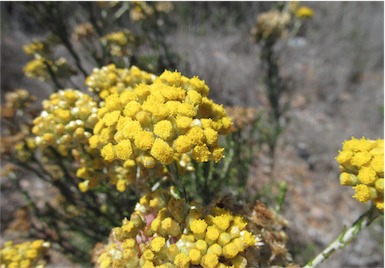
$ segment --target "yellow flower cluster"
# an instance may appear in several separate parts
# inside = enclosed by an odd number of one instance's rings
[[[304,19],[310,18],[314,16],[314,10],[306,6],[301,6],[296,10],[295,15],[297,18]]]
[[[36,144],[41,147],[51,146],[57,149],[60,154],[65,156],[73,149],[87,143],[92,134],[92,130],[97,121],[97,103],[93,101],[91,97],[77,90],[69,89],[61,90],[51,95],[49,100],[43,100],[43,110],[38,118],[34,118],[33,124],[32,133],[36,135]]]
[[[1,249],[0,252],[0,261],[1,267],[12,268],[19,268],[40,267],[44,267],[45,263],[43,259],[44,256],[47,252],[50,247],[50,243],[42,240],[37,240],[30,242],[26,242],[14,245],[12,241],[7,241]]]
[[[256,42],[263,40],[274,40],[279,38],[286,33],[286,28],[290,22],[291,18],[289,12],[281,12],[277,10],[274,10],[263,13],[257,17],[256,25],[252,28],[251,33]]]
[[[133,66],[129,69],[124,69],[116,68],[115,64],[111,64],[100,69],[95,68],[89,77],[88,75],[85,83],[88,87],[89,91],[94,93],[99,94],[100,98],[105,99],[108,95],[116,93],[120,93],[128,89],[132,89],[137,85],[142,83],[146,84],[150,84],[154,81],[156,77],[155,75],[141,70],[137,67]]]
[[[32,42],[23,46],[23,51],[28,55],[34,56],[38,55],[42,55],[50,53],[50,48],[46,42],[39,41],[35,40],[37,41],[32,41]]]
[[[343,143],[342,150],[336,158],[342,172],[340,176],[340,184],[346,186],[353,186],[356,192],[353,197],[363,203],[365,203],[372,200],[378,209],[383,210],[384,208],[384,139],[370,140],[363,138],[359,139],[353,138]]]
[[[46,60],[42,58],[37,58],[30,61],[23,67],[23,71],[27,77],[34,78],[36,78],[42,81],[44,81],[50,77],[49,73],[48,72],[47,67],[45,62],[47,62],[47,64],[53,65],[51,61]]]
[[[242,216],[234,215],[229,211],[215,207],[207,215],[203,211],[203,206],[197,203],[189,204],[183,199],[176,197],[172,191],[158,190],[141,198],[129,220],[125,218],[121,227],[114,228],[111,235],[111,240],[99,257],[98,262],[101,268],[112,267],[188,267],[192,266],[207,267],[247,267],[246,251],[250,248],[257,248],[261,243],[258,237],[246,230],[247,222]]]
[[[140,84],[132,90],[127,90],[119,94],[110,94],[105,101],[105,106],[99,109],[98,114],[99,121],[94,128],[94,134],[90,139],[90,147],[99,149],[104,159],[109,162],[117,160],[122,162],[124,167],[138,165],[138,164],[146,169],[151,169],[160,165],[168,165],[177,160],[184,154],[199,162],[206,162],[212,160],[217,162],[223,158],[223,149],[218,144],[218,135],[227,133],[231,126],[231,121],[226,115],[224,108],[207,98],[210,89],[204,82],[196,77],[189,79],[178,72],[166,71],[150,85]]]
[[[135,38],[131,31],[127,30],[117,32],[113,32],[106,35],[100,38],[100,40],[108,49],[113,56],[120,56],[127,55],[131,54],[130,46],[131,48],[135,43]]]
[[[54,61],[38,56],[31,60],[23,67],[23,71],[28,78],[35,78],[44,81],[50,78],[51,76],[48,68],[50,68],[53,74],[61,78],[71,77],[70,76],[76,73],[70,66],[65,58],[60,58]]]

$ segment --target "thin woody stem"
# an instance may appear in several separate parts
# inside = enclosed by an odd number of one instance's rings
[[[361,230],[370,225],[380,214],[378,210],[374,205],[368,211],[363,214],[353,223],[351,227],[347,229],[345,227],[341,234],[328,246],[319,254],[305,265],[304,268],[311,268],[316,267],[327,259],[336,251],[343,248],[353,240]]]

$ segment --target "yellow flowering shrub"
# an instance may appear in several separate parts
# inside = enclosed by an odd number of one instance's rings
[[[137,67],[133,66],[129,69],[123,69],[117,68],[114,64],[110,64],[99,69],[95,68],[91,74],[91,75],[87,77],[85,82],[87,86],[89,91],[98,94],[100,98],[105,99],[108,95],[116,93],[120,93],[127,89],[131,89],[137,85],[142,83],[146,84],[150,84],[154,81],[156,77],[155,75],[141,70]]]
[[[131,216],[130,220],[124,219],[121,227],[114,228],[110,237],[110,241],[98,258],[99,267],[189,267],[193,265],[201,267],[217,267],[221,265],[234,265],[238,267],[247,267],[246,251],[250,248],[258,248],[261,244],[260,239],[246,229],[248,221],[241,216],[235,215],[228,211],[214,206],[209,213],[204,213],[203,206],[197,203],[188,204],[185,199],[179,198],[174,195],[172,191],[164,190],[159,190],[143,196],[140,200]]]
[[[222,134],[227,134],[231,126],[231,121],[226,115],[225,109],[208,98],[209,88],[204,82],[196,77],[190,79],[177,72],[166,71],[150,85],[140,84],[132,90],[126,90],[119,94],[111,94],[105,100],[105,104],[98,112],[98,122],[94,128],[94,134],[90,139],[91,148],[98,148],[103,158],[108,162],[119,161],[122,166],[130,166],[134,164],[147,169],[160,168],[180,159],[184,154],[199,162],[206,162],[212,160],[217,162],[223,158],[223,149],[218,144],[218,137]]]
[[[15,244],[11,241],[7,241],[3,246],[0,251],[0,261],[1,267],[12,268],[19,268],[40,267],[44,267],[46,263],[43,259],[50,247],[50,243],[42,240],[36,240],[17,244]]]
[[[359,139],[353,138],[344,142],[341,150],[336,158],[341,170],[340,181],[341,185],[346,186],[352,186],[356,192],[353,197],[363,203],[370,201],[373,201],[376,207],[382,211],[384,208],[384,147],[384,139],[372,140],[364,138]]]

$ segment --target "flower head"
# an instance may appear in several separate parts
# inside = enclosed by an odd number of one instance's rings
[[[92,134],[91,130],[93,129],[97,119],[97,104],[93,101],[91,97],[79,91],[71,89],[65,89],[51,95],[49,99],[43,101],[43,109],[44,109],[38,117],[34,119],[34,126],[31,131],[36,135],[36,144],[41,147],[52,146],[58,150],[63,155],[67,155],[71,150],[80,146],[80,144],[87,144],[88,139]]]
[[[101,154],[106,161],[133,161],[137,166],[149,169],[158,174],[157,170],[163,170],[164,165],[168,165],[175,161],[179,164],[182,160],[187,164],[190,158],[200,162],[206,162],[212,160],[217,162],[223,158],[223,149],[218,144],[219,135],[227,133],[231,126],[231,121],[226,115],[225,109],[208,98],[209,89],[203,81],[195,77],[190,79],[177,72],[166,71],[150,85],[140,84],[131,89],[127,88],[121,92],[108,95],[105,99],[105,104],[98,112],[98,121],[94,128],[94,134],[90,139],[90,144],[92,148],[100,150]]]
[[[374,202],[378,209],[383,210],[383,197],[384,155],[384,140],[371,140],[364,138],[359,139],[353,138],[343,143],[342,149],[336,159],[340,166],[342,172],[340,176],[340,184],[347,186],[353,186],[355,193],[353,197],[363,203],[370,201]]]
[[[0,252],[0,263],[6,267],[44,267],[45,263],[43,259],[44,256],[48,251],[50,247],[50,243],[42,240],[36,240],[34,241],[29,241],[17,244],[15,244],[11,241],[7,241],[1,249]]]
[[[148,265],[150,260],[153,265],[161,265],[173,267],[189,267],[193,265],[199,265],[203,267],[214,267],[220,262],[229,266],[234,262],[241,262],[247,265],[246,252],[251,248],[258,249],[259,241],[257,237],[249,231],[245,230],[246,219],[238,215],[234,215],[230,212],[222,209],[215,208],[206,214],[200,209],[187,203],[184,199],[174,196],[172,190],[158,190],[142,197],[136,207],[134,214],[144,222],[141,228],[135,227],[133,215],[130,220],[125,219],[122,226],[113,229],[112,235],[113,239],[103,252],[98,259],[100,265],[112,266],[122,262],[122,265],[134,267]],[[209,223],[205,218],[223,216],[229,219],[226,229],[219,229],[214,222]],[[242,230],[236,237],[230,235],[232,229]],[[178,207],[184,208],[175,214],[174,205],[179,203]],[[126,244],[130,244],[130,247],[122,247]]]
[[[89,77],[88,75],[85,83],[88,87],[89,91],[99,94],[100,98],[104,99],[111,94],[120,93],[128,89],[133,89],[137,85],[142,84],[140,83],[148,84],[153,82],[156,76],[141,70],[135,66],[133,66],[129,69],[123,69],[117,68],[113,63],[100,69],[95,68]]]

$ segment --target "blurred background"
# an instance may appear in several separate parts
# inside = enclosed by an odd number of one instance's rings
[[[278,44],[280,72],[287,82],[289,107],[286,117],[286,126],[277,145],[274,169],[270,169],[265,156],[257,155],[248,176],[249,190],[255,193],[262,192],[272,173],[277,180],[287,182],[288,187],[286,199],[280,212],[289,222],[290,250],[296,263],[303,264],[330,243],[341,231],[344,225],[349,226],[368,207],[351,198],[353,189],[339,186],[339,170],[335,158],[343,141],[352,137],[383,138],[384,120],[384,2],[302,2],[314,11],[314,16],[301,27],[296,36]],[[173,63],[174,68],[189,77],[198,76],[205,81],[210,88],[211,97],[218,103],[235,106],[263,108],[269,105],[265,92],[260,55],[262,47],[255,42],[250,34],[258,15],[281,3],[270,2],[174,2],[172,10],[166,16],[168,21],[162,33],[168,48],[178,56]],[[1,2],[1,92],[2,102],[5,93],[18,88],[26,88],[40,99],[46,99],[51,93],[49,85],[24,76],[23,67],[30,59],[22,51],[23,45],[48,34],[47,28],[41,26],[23,3]],[[383,220],[379,220],[362,232],[353,243],[327,260],[321,267],[384,267]],[[21,194],[2,178],[1,183],[1,226],[2,236],[12,221],[15,211],[24,205]],[[64,25],[70,28],[86,20],[85,9],[90,8],[85,4],[70,2],[62,2]],[[79,52],[86,73],[90,73],[96,65]],[[123,26],[130,27],[124,13],[119,19],[119,24],[110,26],[118,32]],[[80,90],[86,91],[83,75],[79,74],[72,78]],[[72,265],[63,257],[57,257],[55,266]],[[58,47],[58,55],[68,56],[68,51]]]

